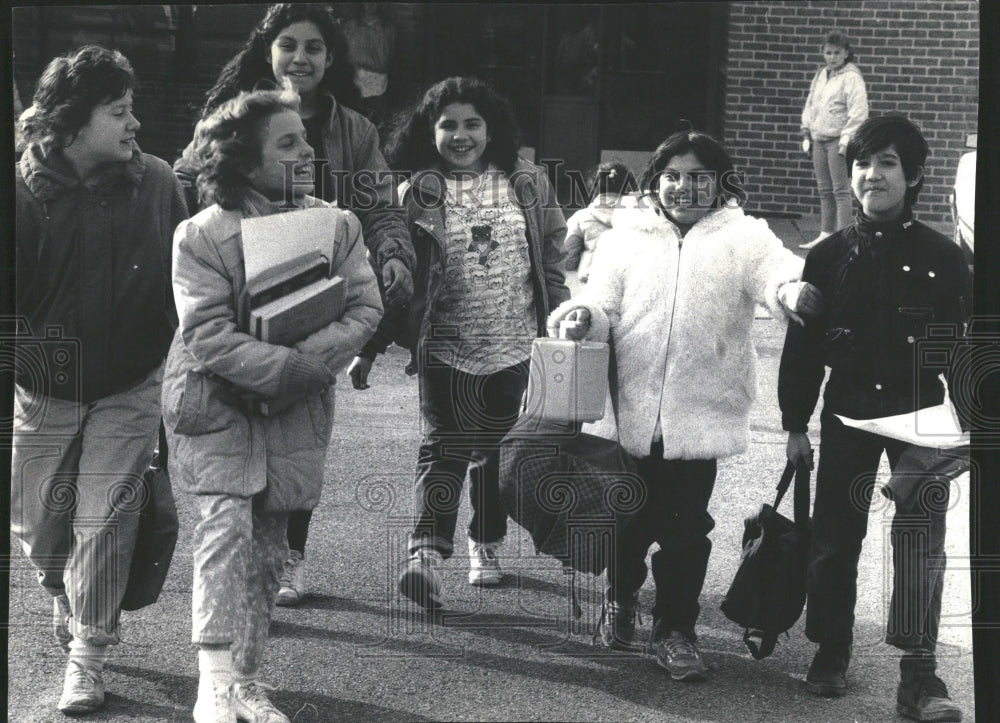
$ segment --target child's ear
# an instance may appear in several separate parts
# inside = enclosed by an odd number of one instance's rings
[[[331,66],[333,62],[333,55],[330,51],[329,53],[328,51],[326,61],[324,67],[325,69],[329,69]]]
[[[923,166],[918,166],[916,170],[912,179],[907,179],[907,186],[912,188],[918,184],[921,180],[923,176],[924,171]]]

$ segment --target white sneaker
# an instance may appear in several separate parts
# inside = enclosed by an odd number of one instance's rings
[[[303,553],[291,549],[289,558],[285,561],[284,568],[280,581],[280,585],[275,604],[282,606],[292,606],[298,604],[306,596],[305,575],[306,564]]]
[[[81,714],[95,712],[104,706],[105,699],[104,684],[102,673],[84,666],[72,658],[68,663],[65,674],[63,691],[58,703],[58,709],[65,714]]]
[[[468,544],[470,562],[469,583],[473,585],[488,586],[497,585],[501,583],[503,576],[499,561],[498,552],[503,542],[477,543],[470,538]]]
[[[441,577],[437,568],[444,562],[439,550],[426,547],[419,549],[409,558],[398,582],[400,592],[424,608],[433,609],[441,607],[443,603]]]
[[[245,720],[251,723],[290,723],[290,719],[274,706],[267,696],[265,691],[272,688],[256,681],[235,683],[234,690],[234,697],[236,716],[238,720]]]
[[[799,244],[799,248],[808,250],[813,248],[826,238],[832,235],[833,232],[821,232],[816,238],[809,242]]]
[[[193,718],[196,723],[237,723],[233,682],[227,678],[202,674],[199,678],[198,696],[193,711]]]

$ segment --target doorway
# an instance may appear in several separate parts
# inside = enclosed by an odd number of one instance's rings
[[[426,68],[428,82],[457,74],[472,74],[492,82],[512,102],[522,127],[524,143],[537,163],[545,162],[561,202],[569,209],[581,205],[568,178],[611,156],[620,157],[638,174],[652,150],[667,136],[679,118],[688,119],[698,128],[721,136],[724,84],[723,69],[727,23],[727,2],[671,2],[620,4],[435,4],[420,7],[428,10],[421,25],[421,47],[432,52]]]

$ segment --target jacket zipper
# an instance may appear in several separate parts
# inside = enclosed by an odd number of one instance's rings
[[[671,306],[665,349],[665,354],[663,376],[660,392],[656,409],[656,423],[654,426],[654,434],[656,429],[656,425],[660,425],[661,439],[665,436],[665,432],[660,421],[660,414],[666,381],[669,358],[669,343],[672,335],[672,331],[675,314],[678,291],[678,285],[680,274],[681,254],[684,240],[678,231],[677,246],[677,261],[675,269],[674,291]],[[653,439],[650,439],[650,447],[652,444]]]

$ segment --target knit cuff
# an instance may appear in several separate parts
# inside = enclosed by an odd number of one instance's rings
[[[415,255],[399,245],[391,245],[383,244],[383,247],[378,249],[377,256],[377,262],[380,270],[384,268],[385,264],[390,260],[396,258],[402,261],[412,275],[416,262]]]
[[[319,390],[331,384],[333,376],[325,363],[317,356],[295,351],[288,358],[282,370],[279,385],[279,397],[302,395]]]

